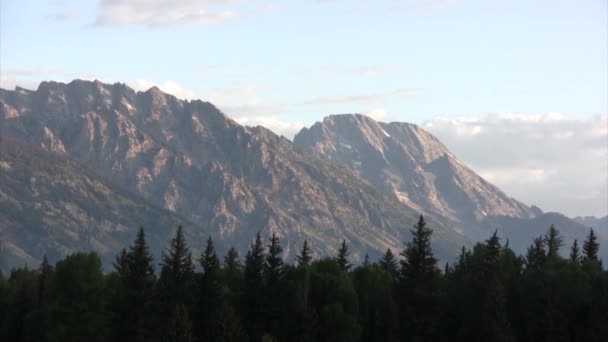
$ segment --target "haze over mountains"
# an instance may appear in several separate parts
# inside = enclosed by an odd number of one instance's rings
[[[545,232],[552,222],[565,234],[567,245],[575,238],[581,240],[589,228],[558,214],[545,214],[510,197],[463,165],[433,136],[415,125],[404,123],[381,123],[361,115],[331,116],[298,134],[292,142],[262,127],[242,127],[208,102],[180,100],[155,88],[139,93],[124,85],[74,80],[70,83],[42,82],[36,91],[22,89],[0,90],[0,134],[5,137],[0,144],[0,163],[3,167],[0,177],[0,257],[8,261],[0,266],[38,260],[46,253],[55,258],[78,249],[97,249],[106,262],[126,244],[141,224],[152,233],[156,255],[178,224],[183,224],[190,235],[202,243],[208,234],[217,240],[222,249],[233,245],[243,252],[258,230],[265,236],[274,231],[281,237],[286,256],[290,259],[306,238],[319,256],[333,254],[342,239],[349,241],[356,259],[366,254],[376,257],[388,248],[400,249],[419,213],[427,215],[435,232],[432,247],[443,260],[452,260],[461,246],[488,237],[495,228],[511,240],[514,248],[521,252],[532,237]]]

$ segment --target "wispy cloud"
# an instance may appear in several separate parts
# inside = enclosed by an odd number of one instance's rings
[[[407,98],[415,96],[422,91],[422,88],[401,88],[396,90],[384,92],[366,94],[342,96],[333,96],[321,97],[304,102],[305,105],[325,105],[330,104],[353,103],[375,103],[382,102],[397,98]]]
[[[179,25],[210,24],[224,22],[235,18],[239,15],[233,10],[224,7],[244,2],[239,0],[167,0],[157,1],[135,0],[102,0],[99,6],[95,24],[99,26],[126,25],[142,25],[152,27]]]

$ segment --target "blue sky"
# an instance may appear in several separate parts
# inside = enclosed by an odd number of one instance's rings
[[[122,81],[140,90],[155,84],[179,97],[208,99],[243,124],[261,124],[290,137],[303,125],[309,125],[331,113],[362,112],[387,121],[406,121],[422,124],[443,139],[457,137],[448,145],[458,156],[513,195],[533,203],[540,193],[546,207],[574,214],[608,214],[608,169],[603,161],[605,118],[608,112],[608,9],[606,0],[553,1],[485,0],[292,0],[288,1],[226,0],[184,0],[162,1],[130,0],[73,1],[69,0],[1,0],[0,47],[0,87],[9,88],[19,85],[34,89],[41,80],[99,79],[109,82]],[[469,156],[468,142],[493,146],[493,139],[501,139],[500,125],[488,125],[490,119],[516,120],[525,135],[530,126],[552,136],[568,136],[568,129],[581,124],[600,133],[588,160],[581,161],[594,171],[581,177],[597,179],[584,193],[603,187],[590,210],[587,201],[575,207],[563,201],[551,203],[551,185],[568,173],[562,170],[568,162],[556,156],[554,163],[534,164],[535,156],[550,153],[553,145],[550,140],[544,150],[534,151],[525,163],[511,167],[538,175],[539,169],[551,177],[536,182],[546,187],[533,190],[530,199],[516,189],[530,189],[530,185],[518,183],[513,173]],[[463,121],[475,117],[482,134],[462,131]],[[585,129],[568,138],[578,140],[571,146],[588,146],[581,141]]]

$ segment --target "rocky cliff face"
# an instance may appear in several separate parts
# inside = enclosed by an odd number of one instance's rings
[[[159,251],[171,236],[175,227],[181,224],[189,228],[189,234],[196,233],[206,236],[205,230],[172,213],[150,204],[137,195],[128,192],[100,177],[86,167],[68,157],[4,137],[0,139],[0,270],[7,271],[13,266],[36,266],[45,254],[53,261],[77,250],[96,250],[108,266],[125,242],[132,241],[138,228],[142,226],[146,227],[148,241],[154,250]]]
[[[155,88],[139,93],[122,84],[109,85],[98,82],[74,81],[70,83],[42,82],[36,92],[18,88],[13,91],[0,90],[0,134],[32,143],[46,150],[73,157],[121,187],[138,194],[153,204],[184,217],[198,226],[205,227],[215,238],[244,250],[258,229],[264,234],[275,232],[282,238],[286,254],[292,258],[305,238],[309,239],[319,255],[333,253],[342,238],[348,239],[356,252],[376,255],[388,247],[399,249],[418,213],[416,209],[394,200],[349,169],[338,164],[301,151],[290,142],[261,127],[253,128],[241,126],[226,116],[210,103],[201,101],[182,101]],[[439,256],[451,258],[465,241],[461,235],[434,222],[437,231],[435,245]]]

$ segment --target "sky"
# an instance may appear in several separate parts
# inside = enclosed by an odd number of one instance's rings
[[[547,211],[559,211],[571,216],[608,215],[608,1],[604,0],[293,0],[286,1],[246,0],[46,0],[0,0],[0,88],[12,89],[17,85],[34,90],[42,80],[98,79],[105,82],[123,82],[140,91],[155,85],[181,98],[209,100],[241,124],[265,126],[290,138],[299,130],[333,113],[364,113],[382,121],[415,122],[437,136],[462,161],[513,197]]]

